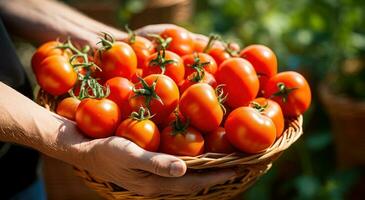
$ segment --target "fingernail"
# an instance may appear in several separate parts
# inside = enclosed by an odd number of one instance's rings
[[[179,161],[175,161],[171,163],[170,166],[170,175],[173,176],[182,176],[185,172],[185,170],[183,164]]]

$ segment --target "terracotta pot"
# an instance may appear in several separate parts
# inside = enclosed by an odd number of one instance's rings
[[[330,118],[336,147],[337,163],[339,168],[348,168],[358,166],[365,166],[365,102],[361,101],[359,102],[347,97],[337,95],[332,92],[327,84],[322,83],[319,88],[319,96],[324,105],[327,112]]]

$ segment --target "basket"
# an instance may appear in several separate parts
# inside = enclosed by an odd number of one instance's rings
[[[236,168],[237,173],[236,177],[223,184],[216,185],[198,192],[187,195],[164,195],[156,197],[149,197],[141,196],[126,190],[112,183],[101,180],[84,170],[75,168],[76,174],[82,178],[88,187],[98,192],[99,194],[107,199],[133,199],[156,200],[164,199],[181,200],[191,199],[194,200],[212,200],[217,199],[221,200],[225,199],[229,199],[243,192],[255,182],[258,178],[264,174],[271,168],[272,164],[281,154],[285,150],[299,138],[302,134],[302,126],[303,120],[302,115],[294,119],[286,119],[286,128],[281,137],[277,139],[275,143],[269,148],[263,152],[252,155],[240,153],[225,154],[213,153],[207,153],[195,157],[183,156],[178,157],[185,162],[189,171],[200,170],[213,170],[219,168],[233,167]],[[36,102],[47,109],[54,111],[55,108],[59,99],[51,96],[42,90],[39,90],[36,96]]]

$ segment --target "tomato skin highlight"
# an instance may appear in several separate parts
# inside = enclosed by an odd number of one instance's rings
[[[80,100],[76,98],[72,97],[68,97],[59,102],[56,109],[56,113],[68,119],[75,121],[75,117],[77,108],[80,103]]]
[[[216,77],[218,84],[222,84],[226,87],[222,88],[227,95],[227,99],[226,104],[232,108],[236,108],[242,106],[247,106],[251,100],[252,100],[257,96],[259,89],[259,81],[255,71],[251,64],[247,61],[241,58],[230,58],[222,63],[219,68],[216,74]]]
[[[120,122],[120,117],[121,117],[119,109],[116,103],[108,99],[89,99],[89,98],[81,101],[77,109],[76,114],[76,121],[77,125],[82,131],[85,135],[91,138],[103,138],[108,137],[113,135],[115,130],[118,126]]]
[[[106,80],[118,76],[123,77],[129,79],[136,73],[137,65],[137,58],[135,53],[131,47],[127,43],[121,42],[114,42],[111,48],[101,51],[96,51],[94,59],[95,63],[103,70],[101,71],[97,71],[96,75]]]
[[[260,114],[257,110],[249,107],[239,107],[230,113],[225,122],[224,127],[226,131],[227,137],[231,144],[241,151],[252,154],[261,152],[270,147],[274,143],[276,136],[276,129],[274,124],[270,118]]]
[[[229,141],[228,141],[225,130],[223,127],[219,127],[219,128],[215,130],[204,135],[205,141],[206,152],[221,153],[228,153],[226,154],[232,153],[236,151],[235,149]]]
[[[284,116],[289,117],[294,117],[298,116],[302,114],[310,107],[311,101],[311,91],[308,83],[304,77],[300,74],[296,72],[292,71],[285,72],[281,72],[269,79],[264,90],[264,96],[271,99],[275,101],[279,104],[282,109]],[[283,84],[287,89],[294,89],[288,93],[285,101],[283,101],[285,95],[283,96],[278,96],[276,95],[280,90],[278,86],[279,83]]]
[[[75,84],[77,80],[77,74],[72,67],[69,62],[64,56],[59,55],[55,55],[45,58],[41,63],[35,75],[38,83],[45,91],[55,96],[61,95],[67,93]]]
[[[108,80],[105,84],[105,86],[109,86],[110,90],[110,93],[108,97],[107,95],[107,98],[115,102],[118,106],[120,110],[121,114],[121,120],[123,120],[129,117],[129,116],[132,111],[132,109],[129,104],[129,97],[131,93],[134,86],[128,79],[121,77],[115,77],[113,78]]]
[[[158,128],[151,120],[147,119],[140,120],[135,120],[131,118],[128,118],[121,123],[117,129],[116,133],[116,137],[117,136],[123,137],[135,143],[142,148],[148,151],[156,152],[158,150],[160,143],[160,134]]]
[[[277,73],[277,59],[275,53],[269,48],[263,45],[259,45],[255,44],[256,45],[250,45],[243,49],[240,53],[240,57],[241,57],[247,60],[251,63],[259,77],[260,83],[260,91],[263,90],[268,80]]]
[[[173,128],[170,126],[168,126],[162,131],[161,136],[161,141],[160,150],[161,152],[173,155],[182,156],[196,156],[202,154],[204,151],[204,140],[200,132],[199,132],[195,129],[191,127],[189,127],[185,130],[182,132],[173,134]]]
[[[270,99],[266,99],[266,98],[261,97],[255,99],[250,103],[250,107],[253,107],[252,103],[254,102],[254,103],[258,104],[262,107],[265,107],[263,111],[260,113],[268,117],[274,122],[276,129],[276,138],[279,138],[282,134],[284,130],[285,122],[283,113],[279,104],[274,101]]]
[[[208,64],[203,67],[205,71],[211,73],[209,74],[215,75],[215,74],[217,70],[217,65],[215,61],[209,54],[203,53],[192,53],[194,54],[189,54],[182,57],[183,62],[185,67],[185,78],[187,77],[196,71],[192,67],[194,63],[195,57],[198,57],[200,61],[200,63],[208,63],[209,61],[209,64]]]
[[[153,43],[149,40],[143,37],[139,36],[135,36],[135,40],[134,42],[130,41],[130,38],[128,38],[124,40],[123,41],[127,43],[131,46],[135,53],[137,58],[137,67],[139,68],[143,67],[144,64],[151,54],[155,53],[155,49]]]
[[[198,83],[189,87],[182,95],[179,105],[179,109],[183,116],[190,120],[190,124],[194,127],[203,132],[207,132],[212,131],[218,128],[223,118],[223,111],[221,107],[217,97],[214,89],[209,85],[205,83]]]
[[[181,56],[192,53],[194,49],[194,44],[193,39],[190,33],[186,30],[182,28],[167,28],[159,35],[163,38],[166,39],[170,37],[172,40],[168,46],[167,45],[167,50],[171,51]]]
[[[151,120],[157,124],[161,124],[165,120],[166,120],[171,113],[175,110],[178,105],[179,100],[180,96],[178,87],[172,79],[167,76],[158,74],[153,74],[145,77],[144,79],[148,85],[152,85],[157,79],[155,90],[156,94],[162,99],[162,103],[157,100],[153,98],[150,103],[150,109],[151,115],[154,115]],[[133,111],[138,111],[141,107],[148,108],[148,105],[146,105],[146,97],[141,95],[141,96],[136,95],[132,92],[129,98],[129,103]],[[142,88],[141,82],[134,85],[137,90]]]

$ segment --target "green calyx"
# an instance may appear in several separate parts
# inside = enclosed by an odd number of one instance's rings
[[[172,39],[173,38],[169,37],[165,39],[160,36],[161,35],[155,34],[148,34],[148,36],[154,39],[157,43],[158,44],[157,51],[164,50],[166,50],[169,44],[171,43]]]
[[[209,52],[209,51],[212,47],[215,41],[220,40],[221,38],[219,35],[215,34],[210,34],[208,42],[204,49],[203,48],[203,53],[205,53]]]
[[[224,114],[226,114],[227,111],[223,104],[226,101],[228,94],[224,94],[224,92],[223,88],[225,85],[223,84],[221,84],[217,86],[215,90],[216,95],[221,108],[222,108]]]
[[[128,25],[125,25],[125,29],[128,33],[128,38],[130,39],[128,39],[130,44],[134,44],[136,41],[136,36],[135,32],[130,29]]]
[[[78,85],[77,83],[73,89],[69,91],[70,95],[77,98],[81,100],[85,98],[103,98],[107,97],[110,93],[109,87],[105,87],[99,84],[97,80],[92,77],[91,75],[93,68],[95,68],[101,71],[101,69],[94,63],[89,61],[88,56],[88,52],[92,49],[87,45],[82,48],[82,50],[77,49],[72,43],[70,39],[68,39],[67,42],[60,45],[56,48],[65,49],[69,49],[74,54],[70,58],[69,62],[77,73],[79,82],[80,82],[79,86],[79,93],[77,97],[75,96],[74,91]],[[82,69],[86,69],[84,74],[81,73]]]
[[[99,51],[104,51],[110,49],[113,45],[114,41],[115,43],[115,38],[109,33],[105,32],[101,32],[101,34],[104,36],[100,37],[100,41],[96,44],[101,44],[102,46],[103,47],[99,48]]]
[[[267,103],[264,105],[263,106],[258,103],[254,101],[252,101],[251,103],[250,101],[250,106],[260,112],[261,112],[265,111],[268,106],[268,103]]]
[[[205,72],[204,67],[208,65],[209,63],[210,65],[210,62],[206,62],[202,63],[201,64],[199,56],[197,53],[194,58],[194,62],[192,66],[191,64],[191,68],[193,68],[196,72],[195,76],[191,79],[191,81],[196,82],[196,83],[201,81],[201,79],[202,81],[205,75]]]
[[[160,67],[161,71],[161,74],[164,74],[166,70],[166,66],[169,64],[177,63],[177,61],[172,59],[168,60],[167,61],[165,53],[166,55],[165,49],[160,50],[162,51],[158,51],[157,56],[156,58],[150,61],[149,65],[153,67]]]
[[[287,102],[288,96],[291,92],[299,88],[287,88],[285,84],[283,82],[279,82],[278,84],[277,82],[278,92],[275,93],[271,96],[274,97],[280,97],[282,98],[282,102],[285,103]]]
[[[155,90],[156,90],[156,86],[158,79],[157,79],[150,85],[148,85],[146,81],[140,77],[139,77],[142,88],[136,89],[134,86],[133,91],[135,95],[133,98],[136,97],[141,96],[145,97],[145,104],[148,110],[149,108],[150,110],[150,105],[152,100],[154,99],[163,104],[163,103],[162,99],[158,96]]]
[[[174,112],[175,116],[175,120],[174,120],[171,125],[172,127],[172,135],[183,134],[184,134],[189,126],[190,122],[188,119],[185,123],[184,123],[180,117],[179,116],[178,111],[176,111]]]
[[[226,45],[224,42],[225,46],[225,51],[232,57],[238,57],[239,55],[239,51],[238,51],[233,48],[232,47],[232,43],[230,42],[229,41]]]
[[[152,118],[154,116],[151,116],[149,109],[143,108],[145,107],[140,107],[138,111],[139,112],[132,112],[130,116],[131,119],[139,121],[147,120]]]

